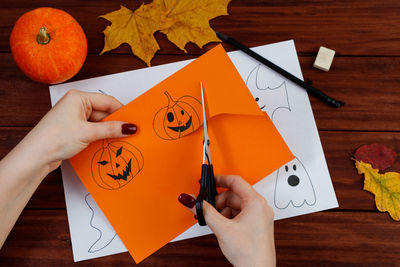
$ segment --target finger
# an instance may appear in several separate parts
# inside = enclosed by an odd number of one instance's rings
[[[80,92],[81,96],[86,100],[88,101],[92,109],[92,110],[103,111],[108,113],[112,113],[121,108],[124,105],[112,96],[99,93],[89,92]]]
[[[86,122],[87,128],[84,132],[86,133],[86,141],[89,143],[100,139],[111,138],[118,138],[125,137],[132,134],[136,133],[137,129],[136,125],[124,122],[118,121],[107,121],[105,122]]]
[[[234,175],[215,175],[215,179],[217,187],[224,187],[229,189],[239,196],[239,198],[243,199],[250,198],[256,194],[255,190],[242,178],[240,176]]]
[[[231,207],[227,207],[221,210],[223,211],[219,212],[225,217],[229,219],[232,219],[236,217],[241,211],[241,210],[232,209]]]
[[[93,110],[102,111],[109,113],[113,113],[122,107],[124,105],[112,96],[98,93],[87,92],[83,92],[78,90],[70,90],[66,95],[70,99],[74,99],[79,98],[82,102],[85,113],[87,118],[88,118]]]
[[[182,205],[183,205],[190,211],[195,215],[196,215],[196,208],[195,206],[196,202],[196,198],[194,195],[190,194],[183,193],[179,195],[178,200]]]
[[[220,213],[220,214],[229,219],[231,219],[233,217],[232,213],[232,209],[229,207],[225,207]]]
[[[205,220],[207,224],[211,229],[215,233],[219,232],[229,221],[215,209],[212,205],[205,201],[203,201],[203,215]],[[183,193],[178,198],[179,202],[185,206],[188,209],[195,215],[197,215],[196,212],[196,207],[195,203],[196,203],[195,197],[196,196]]]
[[[232,209],[232,216],[233,218],[237,216],[241,211],[241,210]]]
[[[222,208],[229,207],[233,209],[240,210],[241,208],[241,200],[238,196],[237,194],[230,190],[228,190],[221,193],[216,196],[216,204],[215,206],[217,210],[224,209]]]
[[[88,120],[92,122],[97,122],[103,120],[105,118],[110,115],[110,113],[102,111],[92,111],[92,112]]]
[[[217,211],[212,205],[205,201],[203,201],[203,213],[206,223],[215,234],[221,233],[226,227],[226,225],[230,223],[229,219],[226,218]]]
[[[114,112],[124,105],[115,98],[115,97],[98,93],[89,92],[85,92],[77,90],[72,89],[67,92],[64,97],[71,99],[77,99],[77,98],[82,100],[85,107],[85,112],[86,109],[91,110],[95,110],[104,111],[110,113]]]
[[[91,115],[92,111],[96,110],[97,111],[101,111],[109,113],[112,113],[119,109],[124,105],[117,100],[117,99],[111,96],[98,93],[90,92],[85,92],[77,90],[72,89],[67,92],[64,96],[62,101],[58,101],[61,103],[68,103],[64,105],[74,106],[78,105],[81,109],[72,109],[73,112],[75,110],[80,112],[83,110],[86,121]]]

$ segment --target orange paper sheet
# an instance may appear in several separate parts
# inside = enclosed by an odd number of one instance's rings
[[[200,81],[203,82],[206,101],[212,157],[215,173],[232,174],[239,174],[252,185],[294,158],[292,154],[267,115],[260,110],[242,79],[221,45],[219,45],[160,83],[104,120],[128,121],[137,124],[140,130],[134,135],[128,138],[104,140],[92,143],[89,147],[70,160],[76,172],[107,218],[136,262],[140,262],[196,223],[193,217],[176,199],[182,192],[198,194],[202,159],[203,126],[200,85]]]

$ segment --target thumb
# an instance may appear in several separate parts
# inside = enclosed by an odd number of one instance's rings
[[[213,206],[206,201],[203,201],[203,212],[204,218],[207,224],[213,232],[217,235],[221,232],[230,221],[216,210]]]
[[[133,124],[119,121],[108,121],[104,122],[88,122],[89,127],[87,131],[88,133],[87,139],[88,138],[87,142],[92,142],[98,140],[108,138],[119,138],[128,136],[134,134],[137,130],[137,126]]]
[[[221,230],[225,225],[229,223],[229,219],[228,219],[222,215],[210,204],[206,201],[203,201],[203,215],[205,220],[207,224],[213,232],[217,235],[221,232]],[[178,201],[194,214],[197,216],[196,209],[196,200],[195,196],[190,194],[183,193],[178,197]]]

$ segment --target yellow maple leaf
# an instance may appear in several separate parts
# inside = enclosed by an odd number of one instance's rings
[[[209,20],[222,15],[228,15],[227,8],[228,5],[231,0],[195,0],[197,1],[189,0],[154,0],[157,2],[157,6],[166,11],[168,18],[174,19],[176,21],[172,26],[160,31],[166,34],[168,39],[180,48],[186,52],[184,48],[188,42],[192,42],[196,44],[201,48],[206,44],[213,41],[220,42],[220,41],[215,32],[210,28]]]
[[[145,5],[143,4],[133,12],[129,9],[123,6],[119,10],[100,16],[102,18],[109,20],[112,24],[103,31],[105,38],[105,43],[104,48],[100,54],[116,48],[124,43],[128,43],[131,47],[132,53],[133,53],[144,61],[149,66],[155,52],[159,50],[159,46],[153,35],[155,32],[165,27],[169,27],[174,23],[173,19],[168,18],[163,10],[155,8],[155,3]]]
[[[371,192],[375,195],[375,202],[377,207],[379,211],[383,212],[388,211],[390,215],[394,220],[399,221],[400,219],[400,173],[394,172],[387,172],[383,174],[380,174],[378,169],[374,169],[370,164],[360,161],[356,161],[356,167],[359,174],[364,174],[365,179],[364,182],[364,190]]]
[[[192,42],[196,44],[201,48],[206,44],[213,41],[220,42],[215,33],[211,28],[209,24],[209,20],[221,15],[227,15],[227,6],[231,0],[155,0],[151,3],[146,5],[143,4],[133,12],[127,8],[123,6],[119,10],[108,13],[99,17],[109,20],[112,24],[106,28],[103,32],[105,36],[105,44],[102,53],[116,48],[124,43],[128,43],[131,47],[132,52],[144,61],[149,66],[154,54],[159,50],[159,46],[154,37],[155,32],[160,31],[166,34],[168,39],[180,48],[186,52],[184,48],[188,42]]]

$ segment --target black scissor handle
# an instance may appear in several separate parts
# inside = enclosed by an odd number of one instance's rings
[[[196,200],[196,211],[198,222],[200,226],[204,226],[207,225],[204,218],[203,211],[203,200],[207,201],[208,202],[214,207],[215,207],[215,198],[217,194],[215,182],[214,178],[213,165],[203,164],[202,166],[201,177],[201,181],[200,190]]]

